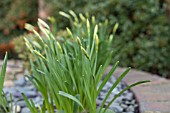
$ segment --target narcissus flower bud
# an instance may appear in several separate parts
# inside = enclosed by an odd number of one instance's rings
[[[84,54],[86,57],[86,58],[90,60],[90,58],[85,49],[81,46],[81,49]]]
[[[90,23],[88,19],[87,19],[86,23],[88,34],[89,37],[90,35]]]
[[[77,41],[80,47],[82,46],[81,41],[79,37],[77,37]]]

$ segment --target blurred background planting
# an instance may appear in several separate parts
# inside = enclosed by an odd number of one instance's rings
[[[34,25],[38,17],[40,17],[51,25],[52,32],[56,35],[56,38],[61,37],[66,35],[66,31],[62,30],[68,26],[73,32],[73,34],[78,34],[81,29],[75,25],[75,19],[71,20],[60,15],[58,11],[62,11],[68,13],[70,9],[75,12],[78,17],[80,22],[81,18],[80,13],[87,16],[87,18],[93,16],[95,17],[95,22],[100,25],[100,23],[107,24],[107,28],[108,30],[106,34],[110,33],[111,35],[113,32],[113,28],[116,23],[119,23],[119,27],[114,35],[112,46],[116,53],[113,57],[112,61],[113,65],[118,59],[120,62],[120,66],[125,67],[130,66],[134,68],[154,73],[166,77],[170,77],[170,11],[170,2],[167,0],[95,0],[91,1],[85,0],[51,0],[1,0],[0,3],[0,58],[4,58],[5,51],[9,51],[9,58],[18,58],[23,60],[28,61],[29,55],[26,51],[24,43],[23,37],[28,35],[31,36],[30,32],[28,33],[24,28],[24,23],[30,23]],[[105,37],[109,38],[103,34],[102,34],[100,38]],[[38,28],[34,28],[38,31],[39,32]]]

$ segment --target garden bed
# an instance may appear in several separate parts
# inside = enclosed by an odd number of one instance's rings
[[[19,113],[30,113],[29,109],[28,109],[24,100],[21,94],[22,93],[23,93],[30,99],[32,99],[35,104],[36,107],[38,107],[38,105],[42,106],[43,102],[41,95],[36,89],[28,80],[23,77],[14,82],[14,86],[10,87],[5,87],[4,90],[5,94],[7,94],[7,97],[9,101],[10,99],[10,92],[13,96],[13,101],[18,107]],[[115,100],[109,108],[115,111],[115,113],[140,113],[138,112],[139,108],[137,102],[134,97],[135,97],[133,93],[129,90],[125,92],[119,97]],[[116,80],[115,77],[112,76],[110,80],[106,84],[105,86],[100,93],[97,99],[97,104],[99,107],[102,101],[105,97],[108,91]],[[127,86],[126,85],[124,82],[120,82],[117,87],[113,90],[111,95],[109,97],[106,102],[106,106],[107,104],[107,102],[111,101],[111,99],[123,89]]]

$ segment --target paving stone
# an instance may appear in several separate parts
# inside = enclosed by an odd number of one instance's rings
[[[14,82],[11,80],[6,80],[4,83],[4,87],[10,87],[14,86]]]

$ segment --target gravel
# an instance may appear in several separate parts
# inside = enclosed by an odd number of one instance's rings
[[[22,92],[30,99],[32,99],[35,104],[36,107],[38,107],[38,105],[42,105],[43,101],[43,100],[40,94],[30,82],[23,77],[14,82],[14,86],[10,87],[6,87],[3,89],[6,95],[7,95],[7,99],[10,99],[10,92],[13,96],[13,101],[17,107],[18,109],[18,113],[30,113],[30,111],[27,107],[23,98],[21,94]],[[134,94],[129,90],[127,91],[126,91],[119,97],[113,102],[109,108],[110,109],[111,109],[117,113],[138,113],[138,105],[136,99],[134,98]],[[116,80],[116,78],[112,76],[111,78],[106,84],[100,93],[96,101],[97,103],[97,107],[99,107],[101,105],[102,101],[105,97],[108,91]],[[110,96],[108,98],[105,104],[105,106],[109,104],[107,103],[110,102],[114,96],[116,96],[122,89],[126,88],[126,84],[124,82],[120,82],[117,86],[112,92]]]

